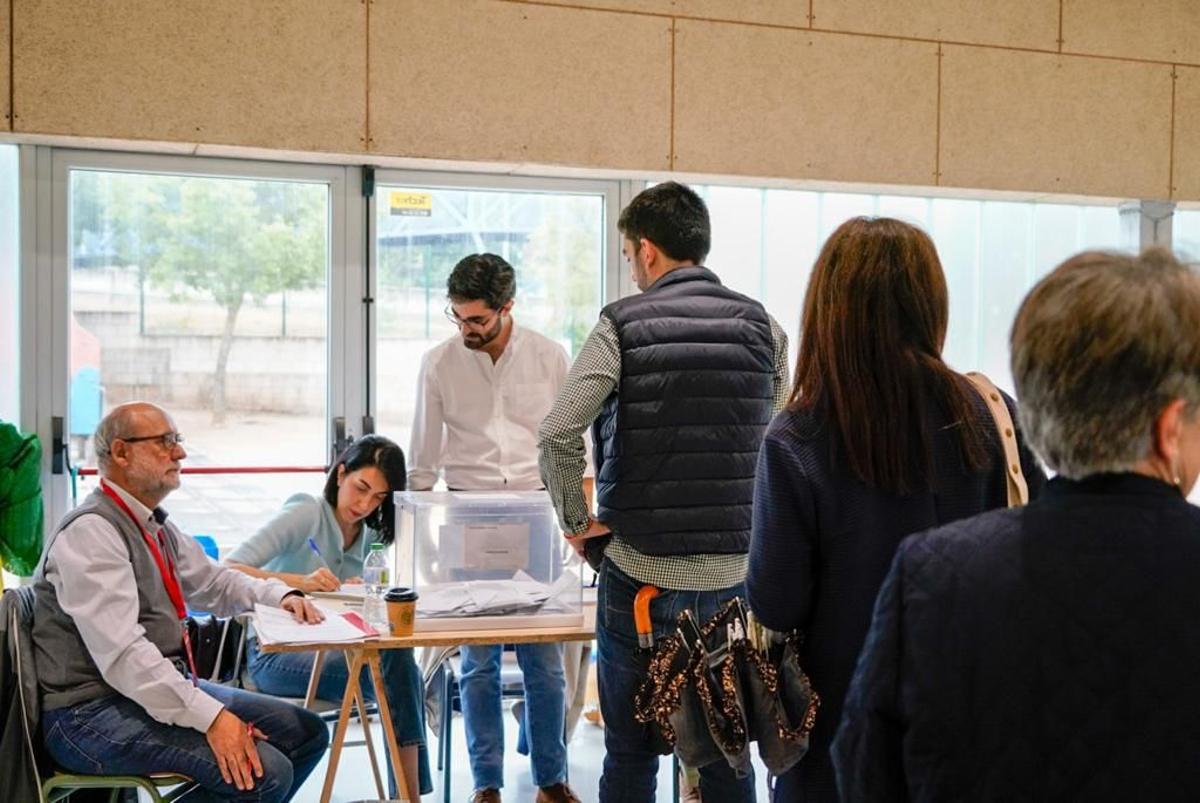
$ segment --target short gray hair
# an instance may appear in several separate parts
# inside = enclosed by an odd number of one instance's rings
[[[107,470],[111,461],[111,447],[113,441],[122,437],[128,433],[134,413],[134,406],[125,404],[115,408],[102,418],[93,434],[93,447],[97,457],[98,468],[103,472]]]
[[[1019,418],[1027,440],[1052,470],[1075,480],[1094,473],[1128,471],[1151,451],[1153,422],[1172,400],[1183,399],[1190,413],[1200,407],[1200,274],[1180,263],[1165,249],[1151,249],[1138,256],[1111,252],[1088,251],[1068,259],[1037,284],[1021,304],[1011,335],[1012,370],[1020,406]]]

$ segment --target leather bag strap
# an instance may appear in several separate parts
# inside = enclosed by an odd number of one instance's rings
[[[1005,472],[1007,484],[1007,501],[1009,507],[1023,506],[1028,503],[1028,488],[1021,466],[1015,433],[1015,428],[1009,411],[999,390],[983,373],[971,372],[965,375],[986,403],[1000,437],[1005,459]]]

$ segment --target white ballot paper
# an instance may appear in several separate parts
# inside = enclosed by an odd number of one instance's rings
[[[297,622],[288,610],[256,603],[254,614],[254,630],[261,642],[274,644],[283,643],[291,644],[324,643],[355,643],[378,634],[363,622],[361,616],[353,612],[339,613],[318,605],[326,617],[323,622],[314,624]]]
[[[567,570],[551,585],[533,580],[529,575],[521,571],[516,572],[512,579],[452,582],[429,585],[422,589],[417,604],[418,617],[436,618],[449,617],[495,616],[571,610],[572,592],[577,603],[572,607],[578,608],[579,578],[574,572]]]
[[[326,599],[337,600],[362,604],[365,598],[365,585],[361,583],[343,583],[338,590],[325,592],[320,591],[308,592],[308,596],[319,599]]]
[[[464,551],[463,567],[472,570],[511,570],[529,566],[530,527],[528,523],[462,524]]]

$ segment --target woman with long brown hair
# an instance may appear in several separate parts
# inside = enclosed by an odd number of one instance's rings
[[[840,718],[842,702],[870,622],[874,600],[900,541],[910,534],[1007,504],[1007,482],[1000,436],[985,403],[965,377],[948,368],[941,356],[947,331],[948,301],[945,277],[933,242],[922,230],[891,218],[857,218],[845,221],[828,239],[817,258],[806,294],[794,384],[788,407],[774,419],[763,441],[757,469],[747,587],[750,606],[763,625],[778,631],[800,630],[806,635],[803,664],[822,700],[808,755],[776,783],[774,801],[836,801],[838,797],[828,751]],[[1046,478],[1022,444],[1021,461],[1031,497],[1038,493]],[[1016,419],[1012,399],[1004,398]]]

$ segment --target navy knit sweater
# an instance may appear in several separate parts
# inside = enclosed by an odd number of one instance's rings
[[[1131,473],[1093,475],[1077,482],[1058,477],[1048,482],[1039,500],[1020,510],[999,510],[909,538],[901,546],[883,584],[857,671],[847,694],[841,729],[832,749],[845,799],[860,803],[1012,803],[1016,801],[1096,801],[1192,803],[1200,799],[1200,638],[1200,509],[1188,502],[1174,485]]]
[[[803,664],[822,700],[808,754],[797,767],[777,780],[775,801],[834,801],[838,800],[829,749],[841,715],[842,703],[871,619],[874,602],[900,541],[910,534],[1006,505],[1004,462],[998,436],[985,403],[971,392],[979,419],[996,444],[990,465],[976,472],[965,469],[957,435],[938,410],[925,411],[935,436],[932,446],[932,489],[902,497],[869,487],[856,478],[846,461],[838,440],[817,413],[784,411],[775,418],[765,436],[757,467],[747,585],[749,606],[765,625],[781,632],[798,628],[807,634]],[[1039,494],[1046,477],[1021,441],[1021,462],[1032,498]],[[1015,404],[1005,397],[1015,421]]]

